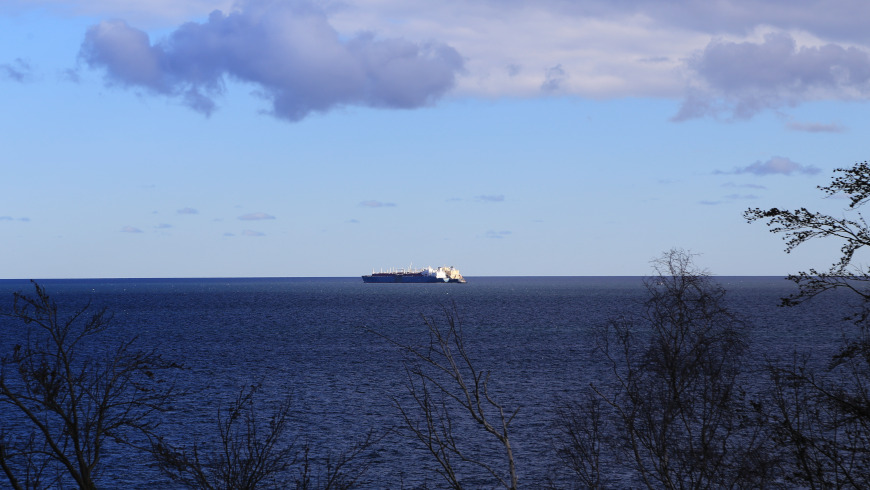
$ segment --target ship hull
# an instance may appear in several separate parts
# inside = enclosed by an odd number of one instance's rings
[[[426,276],[418,274],[377,274],[373,275],[366,275],[362,276],[363,282],[368,283],[437,283],[454,282],[447,279],[444,279],[431,276]]]

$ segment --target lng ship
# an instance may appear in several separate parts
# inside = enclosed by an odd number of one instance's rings
[[[436,268],[428,267],[421,269],[394,269],[390,271],[372,272],[372,275],[363,275],[362,278],[365,283],[465,283],[466,281],[462,276],[458,270],[451,266],[445,267]]]

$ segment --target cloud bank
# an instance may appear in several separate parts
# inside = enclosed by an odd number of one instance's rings
[[[672,120],[679,121],[703,117],[746,119],[764,111],[785,109],[813,100],[870,100],[870,30],[866,29],[870,3],[859,0],[796,0],[789,2],[759,2],[751,0],[656,2],[645,0],[608,0],[519,2],[515,0],[338,0],[197,0],[191,3],[166,0],[7,0],[30,9],[35,5],[111,19],[89,28],[80,51],[85,65],[104,72],[109,83],[171,97],[206,115],[215,111],[228,79],[249,83],[268,103],[267,113],[289,121],[347,106],[413,108],[432,104],[445,95],[497,97],[543,97],[571,95],[595,98],[650,97],[671,99],[681,104]],[[28,71],[17,61],[0,66],[0,77],[16,81]],[[836,125],[804,124],[793,129],[814,132],[842,132]],[[150,39],[147,27],[169,32],[163,39]],[[179,26],[183,19],[200,19]]]
[[[227,77],[257,86],[257,93],[271,103],[271,115],[290,121],[298,121],[313,113],[354,105],[387,108],[415,108],[431,104],[454,86],[456,76],[463,70],[463,59],[455,49],[443,43],[416,43],[400,38],[381,39],[368,31],[346,38],[333,28],[323,11],[307,2],[250,1],[228,14],[218,10],[211,13],[205,23],[189,22],[176,29],[166,39],[152,43],[147,33],[120,20],[106,21],[88,28],[79,56],[89,68],[105,71],[107,82],[118,86],[144,88],[154,93],[177,98],[192,109],[209,116],[217,107],[216,98],[224,93]]]

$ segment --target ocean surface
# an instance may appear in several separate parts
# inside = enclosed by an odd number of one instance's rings
[[[370,463],[363,488],[443,488],[430,456],[409,439],[387,431],[402,424],[392,399],[407,400],[407,378],[400,351],[371,330],[405,344],[424,344],[429,340],[424,316],[444,325],[445,308],[458,311],[467,347],[477,368],[491,372],[490,384],[499,401],[509,409],[518,409],[511,435],[521,486],[533,487],[545,480],[556,462],[550,437],[553,407],[559,400],[568,399],[596,380],[604,368],[591,362],[592,336],[608,319],[637,308],[646,296],[640,277],[470,277],[467,284],[365,284],[358,278],[46,280],[40,282],[65,312],[88,303],[114,312],[112,334],[119,339],[137,338],[137,347],[156,350],[165,358],[184,365],[174,381],[190,392],[162,422],[168,438],[180,443],[203,442],[216,434],[215,414],[246,386],[262,384],[257,400],[266,415],[269,405],[289,395],[292,401],[291,432],[298,445],[308,444],[317,458],[345,450],[371,430],[386,436],[359,457]],[[829,295],[795,308],[779,308],[779,299],[794,290],[793,284],[778,277],[716,277],[727,290],[729,306],[749,321],[750,363],[761,363],[765,357],[786,358],[796,351],[807,352],[822,360],[842,344],[842,335],[852,330],[842,319],[850,307],[848,295]],[[106,488],[173,488],[146,458],[115,448],[108,454],[101,483]],[[9,310],[14,291],[33,292],[28,281],[1,280],[0,309]],[[7,355],[17,340],[15,326],[0,317],[0,355]],[[493,487],[480,480],[473,486]]]

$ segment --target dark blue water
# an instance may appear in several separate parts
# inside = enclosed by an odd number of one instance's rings
[[[500,401],[510,409],[520,409],[513,423],[513,444],[521,484],[528,487],[543,481],[555,460],[547,434],[554,400],[571,396],[595,380],[602,367],[591,363],[591,334],[609,318],[636,307],[645,297],[640,277],[483,277],[469,278],[467,284],[363,284],[359,278],[108,280],[48,280],[40,282],[64,309],[90,302],[114,311],[114,335],[121,339],[137,336],[138,347],[157,350],[166,358],[183,364],[186,369],[178,374],[177,383],[191,391],[162,422],[168,436],[179,442],[204,441],[213,435],[215,412],[246,385],[263,383],[259,399],[264,405],[290,395],[293,401],[292,432],[320,455],[340,451],[372,429],[382,432],[401,423],[391,398],[406,399],[406,377],[399,350],[368,330],[373,330],[404,343],[421,343],[428,339],[424,315],[442,323],[445,308],[457,308],[476,367],[492,372],[491,384]],[[848,307],[848,297],[833,295],[797,308],[778,308],[779,298],[793,291],[793,285],[781,278],[720,277],[733,309],[750,320],[751,359],[760,361],[764,355],[787,357],[793,350],[812,351],[821,359],[840,345],[841,335],[850,326],[840,321]],[[390,434],[363,456],[373,463],[367,474],[369,488],[442,486],[428,457],[410,441]],[[108,464],[103,483],[105,487],[169,485],[143,458],[131,459],[118,452]],[[0,305],[9,308],[13,291],[32,291],[27,281],[0,281]],[[0,346],[6,354],[15,335],[8,323],[3,325]]]

